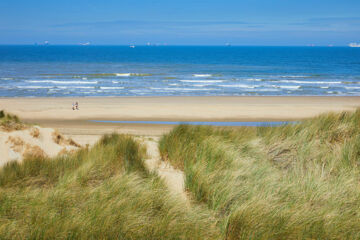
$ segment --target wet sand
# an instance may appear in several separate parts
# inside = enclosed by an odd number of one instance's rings
[[[360,106],[360,97],[288,97],[283,96],[279,97],[142,97],[66,98],[0,98],[0,108],[18,115],[24,122],[39,124],[44,127],[51,127],[59,129],[62,133],[73,137],[83,143],[91,143],[101,135],[105,133],[116,132],[129,134],[158,136],[172,129],[173,125],[131,124],[107,123],[99,123],[89,122],[89,120],[141,121],[288,121],[306,119],[322,113],[333,111],[352,111]],[[75,100],[79,102],[79,110],[72,111],[72,104]]]

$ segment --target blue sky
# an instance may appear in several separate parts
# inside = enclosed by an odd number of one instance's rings
[[[48,41],[52,44],[77,44],[85,42],[100,45],[120,45],[134,43],[142,46],[148,42],[160,44],[179,45],[222,45],[229,43],[236,45],[306,45],[310,44],[321,45],[346,45],[350,42],[360,42],[360,0],[215,0],[183,0],[179,1],[171,0],[80,0],[0,0],[0,44],[30,44]]]

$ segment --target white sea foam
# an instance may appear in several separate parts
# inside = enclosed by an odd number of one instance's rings
[[[2,80],[13,80],[15,78],[11,78],[3,77],[4,78],[0,78]]]
[[[237,84],[232,84],[230,85],[218,85],[221,87],[237,88],[248,88],[252,89],[256,87],[259,87],[254,85]]]
[[[298,89],[302,86],[283,86],[279,85],[281,86],[276,86],[282,89]]]
[[[24,89],[49,89],[53,87],[43,86],[20,86],[22,87],[18,86],[17,88]]]
[[[248,78],[244,80],[251,81],[264,81],[264,79],[260,78]]]
[[[360,89],[360,87],[343,87],[346,89],[350,89],[348,90],[355,89]]]
[[[97,81],[63,81],[47,80],[30,80],[25,82],[36,83],[45,83],[62,84],[96,84],[99,82]]]
[[[220,83],[226,81],[224,80],[180,80],[180,82],[195,83]]]
[[[210,77],[213,75],[211,74],[193,74],[194,77]]]
[[[132,92],[143,93],[149,92],[152,90],[140,89],[132,89],[128,91]]]
[[[306,84],[340,84],[343,82],[339,81],[306,81],[290,80],[281,80],[277,82],[289,83],[293,83]]]
[[[159,88],[151,87],[150,89],[154,90],[167,91],[206,91],[215,90],[217,89],[207,88]]]
[[[119,77],[123,77],[136,76],[150,76],[153,74],[145,73],[115,73],[114,75]]]
[[[325,89],[328,89],[330,87],[328,86],[323,86],[319,88]]]
[[[92,86],[65,86],[67,87],[63,86],[57,86],[52,88],[59,89],[93,89],[96,87]]]
[[[274,92],[279,91],[279,89],[269,88],[260,88],[256,89],[256,91],[267,92]]]
[[[131,76],[131,73],[116,73],[115,75],[120,77],[124,77]]]
[[[297,75],[284,75],[279,77],[284,78],[307,78],[311,76]]]
[[[108,90],[111,89],[124,89],[124,87],[100,87],[100,89]]]

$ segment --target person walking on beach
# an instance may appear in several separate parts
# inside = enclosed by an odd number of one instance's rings
[[[75,102],[75,106],[76,110],[79,110],[78,103],[79,102]]]
[[[75,110],[75,104],[76,103],[72,102],[72,110]]]

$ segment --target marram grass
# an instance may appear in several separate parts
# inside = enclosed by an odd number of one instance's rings
[[[44,158],[27,158],[21,163],[12,162],[8,164],[0,170],[0,239],[172,239],[219,239],[219,232],[215,225],[216,221],[206,208],[194,207],[190,208],[182,201],[171,195],[161,180],[155,175],[144,168],[145,149],[129,136],[112,134],[104,137],[92,149],[83,149],[76,153],[52,159]]]
[[[155,173],[148,172],[144,165],[147,150],[130,136],[113,134],[105,136],[91,148],[50,159],[42,157],[28,157],[21,163],[11,162],[0,169],[0,239],[360,239],[360,110],[353,113],[325,114],[298,124],[275,127],[243,127],[231,130],[212,127],[180,125],[162,138],[159,145],[162,156],[174,166],[184,171],[186,179],[186,187],[194,201],[189,205],[169,193],[164,183]],[[4,115],[3,119],[7,125],[15,120]]]
[[[11,114],[7,113],[3,110],[0,110],[0,130],[9,131],[17,130],[21,130],[25,128],[26,127],[25,124],[22,123],[18,117],[18,116]]]
[[[325,114],[298,124],[275,127],[248,127],[230,130],[201,126],[180,125],[160,140],[160,150],[163,157],[185,172],[187,189],[192,192],[197,201],[205,203],[212,210],[216,212],[219,220],[223,239],[360,239],[360,109],[353,113]]]

